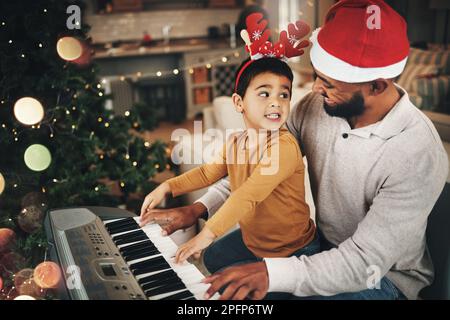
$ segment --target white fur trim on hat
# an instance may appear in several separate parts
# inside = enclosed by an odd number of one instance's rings
[[[379,78],[388,79],[393,78],[401,74],[407,62],[407,57],[399,62],[385,67],[365,68],[354,66],[333,56],[321,47],[317,38],[320,28],[314,30],[310,39],[312,43],[312,47],[310,53],[311,62],[315,69],[316,69],[325,75],[333,79],[349,83],[355,83],[371,81]]]

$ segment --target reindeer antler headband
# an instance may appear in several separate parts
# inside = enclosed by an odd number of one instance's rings
[[[309,40],[300,40],[310,32],[310,28],[309,25],[302,21],[297,21],[295,24],[291,22],[288,26],[288,32],[284,30],[280,33],[279,41],[274,45],[268,40],[270,36],[270,30],[266,29],[267,25],[267,20],[263,19],[263,15],[260,13],[254,13],[247,16],[246,21],[247,30],[242,30],[240,34],[246,45],[246,51],[248,51],[251,59],[243,66],[236,77],[235,92],[236,92],[240,77],[245,69],[254,61],[266,57],[271,57],[280,59],[286,62],[290,57],[301,56],[304,52],[303,48],[306,48],[309,44]]]

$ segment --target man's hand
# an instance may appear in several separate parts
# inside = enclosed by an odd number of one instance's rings
[[[246,298],[257,300],[263,299],[267,292],[269,285],[268,273],[265,262],[258,262],[231,267],[226,269],[222,272],[213,274],[202,281],[205,283],[212,283],[205,294],[205,299],[208,299],[216,293],[222,287],[227,286],[220,298],[220,300],[242,300]]]
[[[140,225],[141,227],[150,222],[154,222],[160,224],[163,230],[163,235],[169,235],[176,231],[180,229],[185,229],[195,224],[200,217],[208,210],[202,203],[198,202],[191,205],[176,208],[168,209],[153,209],[148,211],[143,215],[141,215],[141,220]]]
[[[202,250],[207,247],[213,242],[216,237],[214,233],[205,226],[201,232],[193,238],[184,244],[180,246],[176,253],[175,258],[175,263],[182,263],[192,255],[201,253]]]

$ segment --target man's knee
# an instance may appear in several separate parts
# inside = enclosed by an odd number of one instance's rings
[[[222,267],[217,264],[220,260],[220,258],[214,247],[214,245],[210,245],[204,252],[203,257],[203,261],[204,265],[206,268],[210,273],[214,273],[218,271],[218,270]]]

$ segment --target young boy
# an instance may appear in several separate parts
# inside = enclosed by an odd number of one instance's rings
[[[229,176],[232,194],[224,204],[207,223],[199,234],[179,248],[175,257],[177,262],[181,262],[210,245],[216,238],[222,236],[238,222],[240,228],[221,238],[206,250],[204,257],[204,264],[211,273],[233,264],[259,260],[265,257],[284,257],[293,255],[312,254],[318,252],[319,246],[314,223],[310,218],[309,208],[305,200],[304,175],[304,166],[301,153],[295,138],[288,132],[284,125],[289,113],[293,74],[288,65],[280,59],[264,57],[258,60],[247,60],[238,68],[235,92],[232,97],[236,110],[242,113],[247,130],[231,135],[226,144],[218,162],[198,167],[180,176],[167,180],[147,196],[141,210],[141,220],[143,224],[147,222],[145,218],[146,212],[156,206],[170,192],[175,196],[209,186],[225,176]],[[264,151],[262,156],[251,147],[251,130],[266,133],[263,145],[257,145]],[[266,167],[268,163],[275,164],[275,169]]]

